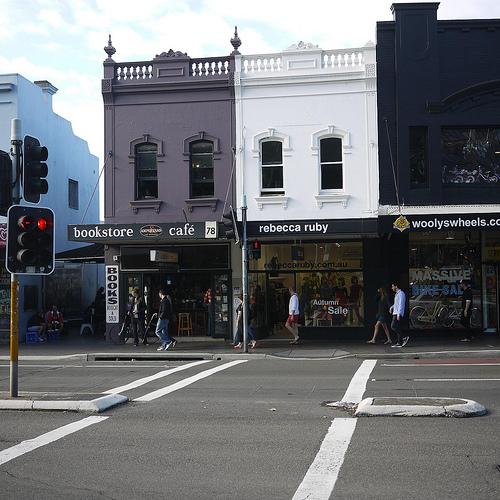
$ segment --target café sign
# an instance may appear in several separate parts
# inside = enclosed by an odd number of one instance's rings
[[[214,221],[207,221],[203,222],[193,222],[149,224],[101,224],[79,225],[68,225],[68,241],[111,243],[124,243],[149,241],[162,242],[174,240],[181,240],[217,238],[217,223]]]

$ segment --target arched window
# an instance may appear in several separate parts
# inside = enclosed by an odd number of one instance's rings
[[[150,143],[142,143],[135,146],[135,200],[154,199],[158,198],[157,160],[158,149],[156,144]]]
[[[343,189],[343,171],[342,148],[342,139],[333,137],[320,139],[320,146],[321,184],[321,190],[326,190]]]
[[[214,147],[213,142],[209,141],[202,140],[190,142],[190,199],[214,197],[214,155],[213,157]]]
[[[283,145],[281,141],[271,140],[261,140],[260,145],[261,173],[261,188],[262,194],[281,194],[284,192],[283,173]]]

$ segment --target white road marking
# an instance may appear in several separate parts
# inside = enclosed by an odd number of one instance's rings
[[[295,493],[292,500],[328,500],[333,490],[341,468],[346,453],[356,426],[357,418],[338,418],[333,420],[329,429],[314,460],[299,487]]]
[[[103,394],[116,394],[139,387],[148,383],[154,380],[165,377],[174,373],[185,370],[198,365],[210,362],[212,360],[201,360],[177,367],[162,371],[150,376],[142,378],[128,384],[104,391]]]
[[[357,403],[361,401],[364,393],[366,389],[366,385],[370,375],[377,362],[376,360],[365,360],[358,369],[354,375],[341,401],[348,402]]]
[[[357,423],[357,418],[338,418],[333,420],[329,429],[314,460],[294,495],[292,500],[328,500],[332,493]],[[376,360],[365,360],[354,375],[341,401],[356,403],[360,402],[366,389],[366,385],[371,373],[377,362]]]
[[[449,382],[460,381],[500,381],[500,378],[450,378],[446,379],[440,378],[420,378],[422,379],[416,378],[418,379],[411,379],[414,381],[421,381],[442,382],[446,382],[451,381]]]
[[[483,367],[490,366],[500,366],[500,363],[458,363],[454,364],[448,363],[444,363],[440,364],[436,363],[422,363],[420,364],[383,364],[380,366],[389,367],[427,367],[425,368],[434,367],[454,367],[461,366],[459,367],[479,366]]]
[[[161,389],[157,390],[135,399],[132,401],[151,401],[183,388],[218,372],[239,364],[247,362],[249,360],[236,360],[204,371],[168,386]]]
[[[17,445],[11,447],[0,451],[0,465],[4,464],[24,454],[51,443],[91,425],[98,423],[110,417],[104,416],[90,416],[78,421],[63,426],[32,439],[23,441]]]

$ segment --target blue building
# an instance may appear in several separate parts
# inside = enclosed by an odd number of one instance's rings
[[[380,182],[379,226],[382,234],[383,260],[386,276],[399,281],[409,292],[409,328],[417,330],[441,330],[456,331],[460,328],[461,292],[458,281],[462,279],[471,282],[474,296],[471,323],[474,329],[499,333],[500,199],[500,82],[500,23],[500,19],[466,20],[437,20],[439,3],[399,3],[392,6],[394,21],[377,23],[377,79]]]
[[[67,240],[67,228],[69,224],[81,223],[86,210],[85,223],[97,223],[99,219],[99,189],[91,196],[98,181],[99,171],[98,158],[90,153],[87,142],[74,134],[71,123],[52,111],[52,99],[57,90],[49,81],[32,82],[18,74],[0,75],[0,150],[10,152],[10,128],[13,117],[22,120],[22,134],[36,137],[49,149],[48,168],[49,192],[41,197],[40,205],[52,208],[55,214],[56,253],[82,246]],[[80,318],[83,308],[93,300],[96,289],[100,285],[99,266],[92,264],[58,262],[54,273],[46,278],[28,276],[20,278],[20,338],[23,338],[27,321],[38,310],[44,309],[55,303],[64,310],[66,318]],[[10,291],[9,286],[10,274],[6,272],[3,258],[5,250],[1,249],[2,263],[0,267],[0,339],[8,338],[10,311]]]

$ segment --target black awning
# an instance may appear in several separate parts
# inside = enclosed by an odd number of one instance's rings
[[[56,261],[62,261],[79,263],[104,263],[104,244],[97,243],[65,251],[57,253],[55,256]]]

